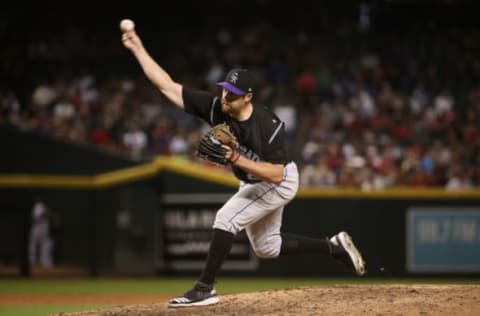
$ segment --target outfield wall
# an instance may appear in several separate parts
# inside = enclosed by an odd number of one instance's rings
[[[234,187],[216,183],[164,170],[147,179],[99,188],[25,187],[10,188],[4,185],[0,190],[0,252],[2,263],[19,265],[19,273],[28,274],[26,263],[26,247],[31,206],[34,197],[41,197],[61,219],[56,255],[58,264],[84,267],[92,275],[98,275],[115,273],[153,275],[187,275],[199,273],[205,249],[197,243],[204,239],[208,240],[206,221],[213,218],[215,210],[235,191]],[[429,219],[426,227],[432,249],[427,248],[433,258],[441,256],[442,248],[451,252],[458,248],[478,249],[480,226],[475,216],[480,208],[480,199],[474,196],[460,197],[439,196],[435,198],[411,191],[411,196],[395,197],[385,193],[372,196],[358,191],[340,199],[342,189],[317,192],[318,196],[300,191],[299,196],[285,208],[283,231],[318,237],[330,236],[340,230],[348,230],[362,251],[368,263],[370,275],[391,275],[395,276],[435,274],[478,274],[480,266],[477,256],[465,259],[473,265],[464,269],[456,267],[466,262],[450,262],[445,271],[436,269],[413,271],[407,270],[407,213],[413,208],[423,208],[436,211],[473,212],[473,219],[465,216],[455,220],[450,213],[448,219]],[[288,256],[275,260],[255,260],[251,253],[244,252],[232,257],[235,262],[224,273],[229,275],[310,276],[338,276],[345,275],[340,267],[327,257],[307,255]],[[191,254],[165,255],[165,249],[176,240],[165,241],[167,229],[177,237],[181,231],[180,241],[187,242],[193,237],[200,250],[190,249]],[[469,229],[459,242],[457,222]],[[165,222],[166,215],[172,214],[175,223],[169,226]],[[245,240],[239,240],[239,247],[245,246]],[[424,251],[425,243],[417,251]],[[192,265],[186,265],[189,261],[196,262]],[[177,263],[179,257],[183,263]]]
[[[143,164],[121,161],[110,163],[112,156],[94,155],[90,153],[80,157],[93,157],[94,167],[82,163],[77,174],[70,169],[76,164],[68,164],[69,173],[63,173],[65,165],[59,164],[59,171],[52,173],[27,173],[28,169],[9,169],[0,175],[0,266],[16,266],[19,275],[30,275],[27,252],[31,210],[35,197],[41,197],[59,218],[55,256],[57,265],[81,267],[91,275],[131,274],[148,275],[196,275],[201,267],[207,250],[211,223],[216,211],[235,190],[238,183],[228,171],[193,164],[180,158],[162,158]],[[364,192],[354,189],[302,189],[295,200],[285,208],[283,231],[318,237],[330,236],[341,230],[349,231],[366,258],[370,276],[474,275],[480,274],[480,190],[449,192],[442,189],[398,189],[379,192]],[[305,255],[283,257],[276,260],[258,260],[251,251],[244,235],[239,235],[235,242],[234,249],[225,266],[224,274],[283,276],[345,276],[343,269],[328,257]],[[16,166],[28,165],[17,143],[15,153],[24,161]],[[55,170],[55,163],[39,164],[47,166],[47,170]],[[15,159],[5,158],[4,162],[14,166]],[[77,155],[63,156],[52,150],[57,157],[72,158]],[[118,170],[105,166],[124,166]]]

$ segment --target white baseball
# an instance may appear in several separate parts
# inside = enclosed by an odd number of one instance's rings
[[[120,28],[122,32],[126,32],[130,31],[134,29],[135,25],[133,21],[129,19],[122,19],[120,23]]]

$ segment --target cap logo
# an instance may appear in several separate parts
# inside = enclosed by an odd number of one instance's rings
[[[239,73],[235,72],[231,74],[229,82],[230,81],[232,83],[236,84],[238,80],[238,74]]]

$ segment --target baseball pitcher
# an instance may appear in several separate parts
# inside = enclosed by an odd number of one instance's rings
[[[234,69],[229,72],[223,82],[217,83],[221,90],[221,95],[217,96],[183,86],[173,80],[166,71],[155,62],[143,45],[135,30],[123,32],[122,39],[124,46],[132,52],[148,78],[160,92],[181,109],[208,122],[213,128],[202,138],[197,152],[200,157],[218,163],[231,165],[234,174],[240,181],[239,190],[218,210],[213,226],[213,234],[209,251],[203,271],[192,289],[168,302],[170,307],[203,306],[218,303],[219,299],[214,288],[215,278],[231,248],[234,235],[244,229],[257,256],[261,258],[275,258],[281,255],[296,253],[321,253],[329,255],[350,268],[356,275],[361,276],[365,274],[365,263],[347,232],[341,232],[331,238],[315,239],[281,232],[282,216],[284,208],[296,195],[299,183],[299,177],[296,164],[287,157],[284,141],[284,124],[274,113],[263,107],[254,106],[253,102],[255,90],[250,72],[245,69]]]

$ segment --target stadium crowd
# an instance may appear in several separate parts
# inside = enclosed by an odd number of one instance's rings
[[[251,69],[256,75],[255,105],[270,107],[285,121],[289,151],[301,168],[301,185],[311,187],[355,187],[367,190],[380,190],[397,186],[435,186],[455,190],[480,186],[480,67],[478,31],[425,29],[395,34],[360,30],[357,25],[338,25],[334,28],[326,27],[313,31],[299,29],[292,32],[276,28],[267,22],[256,21],[235,29],[226,27],[214,32],[193,31],[172,33],[167,50],[152,34],[145,34],[144,43],[159,62],[179,83],[220,93],[216,85],[230,68],[239,66]],[[197,142],[206,129],[206,125],[173,107],[146,81],[141,70],[120,43],[120,34],[99,34],[93,39],[77,29],[66,29],[63,33],[52,36],[40,32],[23,46],[7,41],[0,51],[0,69],[2,81],[10,83],[0,86],[0,124],[14,125],[21,129],[88,145],[92,145],[137,159],[150,159],[157,155],[177,155],[201,162],[194,155]]]

